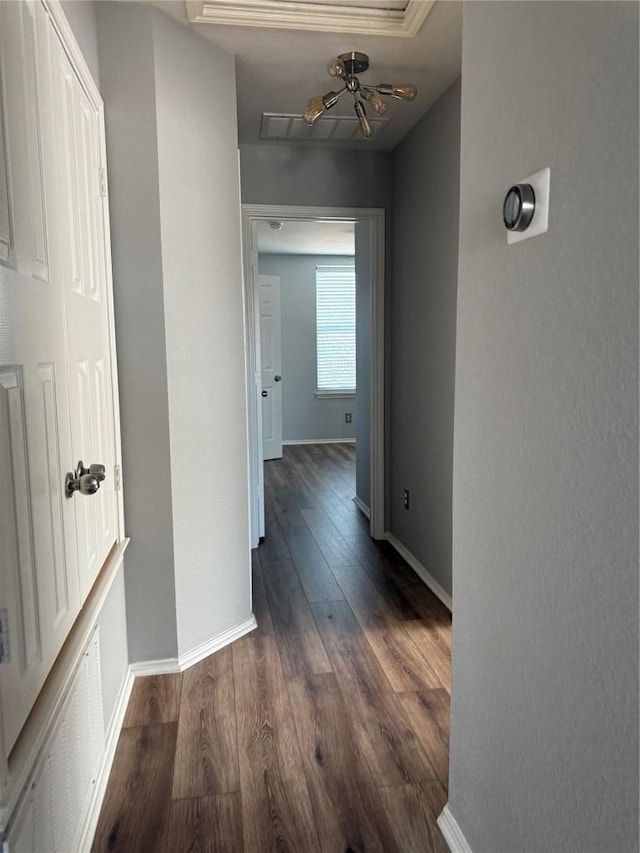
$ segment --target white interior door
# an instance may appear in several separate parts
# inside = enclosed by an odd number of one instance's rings
[[[260,275],[258,281],[259,291],[260,339],[261,373],[263,460],[282,458],[282,401],[281,324],[280,289],[280,277]]]
[[[47,18],[40,4],[0,3],[0,70],[2,78],[2,118],[5,128],[6,147],[0,165],[4,191],[0,197],[5,228],[0,269],[0,299],[4,328],[0,340],[0,462],[1,540],[0,605],[4,610],[4,662],[0,668],[5,749],[10,750],[79,606],[75,533],[75,511],[63,494],[64,467],[60,461],[71,455],[70,424],[68,411],[63,288],[61,280],[59,247],[50,227],[48,207],[54,200],[56,179],[51,106],[41,70],[33,63],[34,55],[47,49]]]
[[[0,745],[8,754],[79,611],[90,584],[118,534],[118,507],[108,488],[90,496],[65,497],[64,479],[79,459],[113,465],[115,442],[104,225],[98,175],[102,140],[97,108],[90,104],[44,6],[39,0],[0,4],[0,126],[0,189],[0,537]]]
[[[115,452],[113,398],[109,340],[108,285],[104,238],[104,181],[101,158],[99,116],[73,73],[59,41],[55,46],[53,61],[53,81],[56,92],[58,161],[60,184],[59,205],[63,247],[63,275],[67,329],[71,332],[67,337],[72,450],[72,466],[82,461],[86,468],[95,463],[105,466],[105,477],[96,493],[88,498],[75,494],[81,597],[86,595],[117,537],[117,505],[114,480]]]

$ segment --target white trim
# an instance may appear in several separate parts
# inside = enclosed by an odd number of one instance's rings
[[[356,495],[352,499],[357,508],[364,514],[367,519],[370,519],[370,510],[368,506]]]
[[[434,4],[435,0],[409,0],[405,10],[391,10],[367,7],[364,2],[360,8],[344,4],[333,5],[318,3],[298,4],[273,0],[203,0],[186,0],[188,19],[193,23],[261,27],[271,27],[296,30],[310,30],[322,32],[357,33],[378,36],[415,37]]]
[[[374,223],[373,256],[373,273],[374,277],[371,307],[371,328],[372,334],[371,349],[370,418],[371,422],[370,439],[370,533],[373,539],[383,539],[385,534],[385,348],[385,223],[383,210],[382,224]]]
[[[408,549],[391,533],[387,531],[385,538],[403,558],[421,579],[449,610],[452,613],[452,597]]]
[[[340,443],[343,444],[355,444],[355,438],[348,438],[344,439],[315,439],[293,440],[283,440],[282,444],[287,446],[298,445],[328,444]]]
[[[220,634],[190,651],[176,658],[142,661],[131,664],[130,668],[135,677],[180,673],[217,651],[239,639],[257,627],[256,617],[252,614],[248,620]]]
[[[106,561],[51,670],[12,751],[9,763],[11,785],[0,808],[0,829],[4,824],[5,818],[12,814],[27,781],[38,761],[41,753],[53,730],[64,702],[72,686],[75,674],[98,623],[103,605],[116,578],[122,567],[124,555],[129,539],[115,545]]]
[[[246,373],[249,433],[248,450],[251,470],[254,474],[251,484],[251,531],[252,547],[256,547],[259,540],[256,534],[260,503],[257,491],[255,474],[261,462],[255,439],[258,429],[260,412],[258,395],[256,391],[253,271],[252,224],[270,219],[302,221],[324,220],[342,222],[371,221],[374,231],[371,357],[371,451],[371,503],[370,534],[375,539],[384,539],[384,372],[385,350],[384,330],[385,284],[385,211],[381,208],[353,208],[242,204],[242,241],[243,245],[246,348]]]
[[[101,112],[103,111],[103,102],[98,87],[95,82],[66,16],[60,0],[42,0],[43,5],[59,37],[63,47],[79,80],[94,108]]]
[[[174,658],[134,662],[129,666],[135,678],[154,675],[176,674],[181,671],[179,666],[178,657]]]
[[[356,390],[316,390],[315,397],[319,399],[356,399]]]
[[[208,641],[178,657],[180,672],[199,662],[210,655],[232,643],[253,630],[257,627],[257,622],[253,613],[251,617],[244,622],[220,634]]]
[[[105,741],[105,749],[102,765],[95,784],[87,814],[85,818],[80,837],[79,850],[87,850],[91,848],[103,802],[119,738],[135,678],[130,666],[129,666],[122,683],[111,719]]]
[[[437,823],[444,838],[452,853],[473,853],[472,849],[468,843],[457,822],[451,812],[447,802],[444,807],[442,812],[437,819]]]

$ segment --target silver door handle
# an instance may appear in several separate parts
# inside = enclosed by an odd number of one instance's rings
[[[274,377],[274,381],[276,382],[280,382],[282,380],[282,376],[280,375],[275,375]]]
[[[105,478],[105,466],[100,464],[93,464],[86,468],[81,460],[79,461],[75,472],[69,472],[66,474],[64,487],[66,497],[71,498],[77,492],[83,495],[90,495],[94,494],[98,491],[100,484]]]
[[[106,470],[104,465],[95,463],[90,465],[88,468],[84,467],[82,461],[79,461],[76,471],[76,476],[79,477],[83,475],[89,474],[95,477],[101,483],[105,478],[105,474]]]

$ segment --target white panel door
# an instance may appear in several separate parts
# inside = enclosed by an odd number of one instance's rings
[[[4,160],[0,169],[6,176],[7,195],[0,199],[4,210],[0,222],[8,223],[4,230],[0,258],[0,307],[3,319],[0,335],[0,480],[2,567],[0,575],[0,607],[6,609],[10,660],[0,665],[2,716],[6,751],[10,748],[79,609],[74,507],[63,495],[64,460],[72,458],[68,407],[63,289],[61,280],[59,243],[51,226],[56,195],[56,173],[50,93],[35,57],[46,62],[48,19],[40,3],[0,3],[0,31],[1,117],[5,132]]]
[[[86,467],[95,463],[105,465],[106,476],[97,493],[88,499],[80,495],[75,495],[81,595],[85,596],[117,537],[117,507],[114,478],[115,455],[114,428],[105,247],[104,199],[100,187],[104,180],[101,159],[99,114],[92,105],[72,69],[59,41],[54,47],[52,76],[56,103],[56,134],[58,149],[60,220],[63,249],[63,279],[67,330],[70,410],[73,464],[82,461]]]
[[[78,613],[91,582],[117,536],[118,510],[113,494],[114,424],[103,207],[99,184],[100,127],[96,108],[91,106],[40,0],[0,3],[0,155],[0,484],[0,609],[3,655],[0,661],[0,745],[8,754]],[[65,497],[65,472],[73,470],[78,460],[108,464],[107,478],[96,495]]]
[[[281,332],[280,277],[260,275],[258,281],[259,285],[261,374],[262,382],[262,418],[263,460],[282,458],[282,413]]]

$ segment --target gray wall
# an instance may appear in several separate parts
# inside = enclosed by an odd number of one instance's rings
[[[288,144],[268,145],[240,145],[240,154],[242,189],[242,202],[246,204],[263,204],[360,207],[389,207],[391,198],[391,155],[386,152],[356,151]]]
[[[455,606],[449,807],[474,851],[576,851],[628,853],[638,850],[638,4],[610,2],[487,2],[466,4],[464,12],[460,251],[454,457],[453,566]],[[551,170],[550,232],[507,248],[500,203],[508,186],[547,165]]]
[[[181,655],[250,618],[245,389],[239,219],[227,215],[239,206],[233,57],[151,8],[133,3],[99,3],[98,8],[100,63],[106,116],[117,340],[120,373],[126,525],[133,541],[127,554],[126,585],[130,657],[137,661]],[[203,472],[216,481],[213,489],[202,483]]]
[[[458,264],[459,170],[460,130],[460,82],[456,83],[441,97],[393,153],[393,268],[390,292],[391,363],[390,378],[390,531],[420,562],[449,594],[451,585],[454,380],[456,337],[456,296]],[[402,495],[405,488],[410,490],[410,509],[403,508]]]
[[[240,217],[229,214],[240,211],[234,57],[158,12],[153,20],[163,277],[171,449],[171,491],[174,538],[178,647],[180,655],[251,618],[251,580],[249,547],[247,425]]]
[[[356,399],[316,399],[316,322],[315,269],[318,264],[354,264],[354,257],[276,254],[260,254],[259,259],[259,273],[280,277],[281,307],[283,424],[283,440],[300,441],[342,439],[354,439],[356,434]],[[345,412],[352,412],[353,420],[351,424],[345,424]]]
[[[61,6],[70,25],[94,80],[97,85],[100,83],[95,3],[90,0],[61,0]]]
[[[169,423],[159,201],[159,187],[151,9],[135,4],[97,3],[101,68],[101,91],[104,99],[108,160],[115,316],[120,390],[125,522],[131,541],[126,558],[126,582],[129,648],[132,660],[174,658],[177,654]]]

